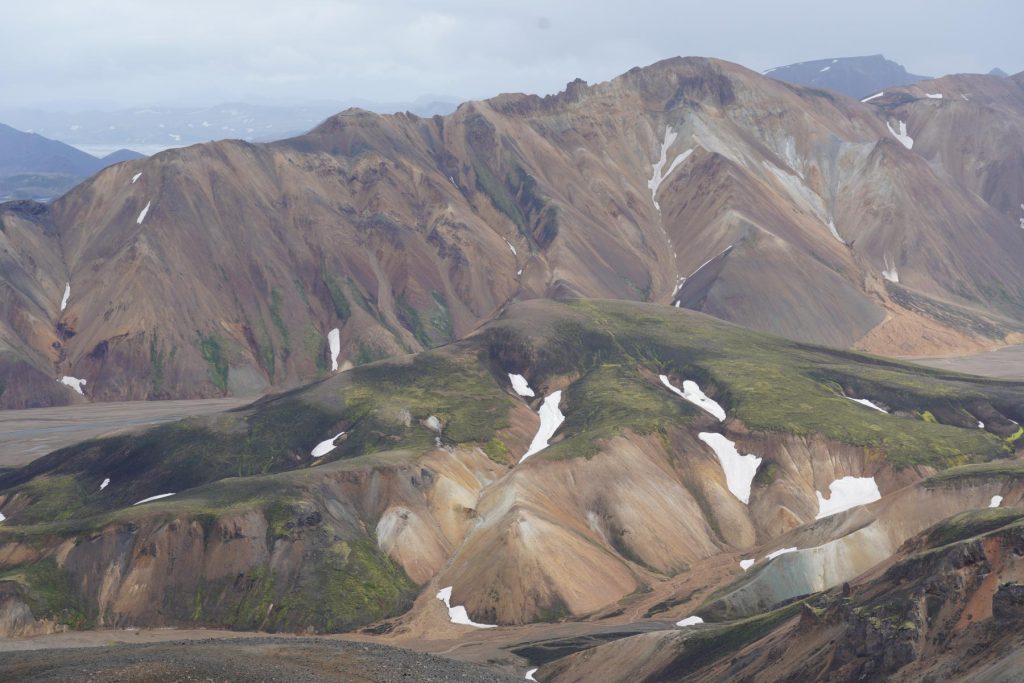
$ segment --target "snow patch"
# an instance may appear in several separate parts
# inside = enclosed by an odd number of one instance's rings
[[[175,493],[163,493],[165,494],[160,494],[143,499],[133,504],[135,506],[149,502],[168,497],[175,495]]]
[[[470,619],[464,606],[451,606],[450,601],[453,588],[452,585],[441,589],[436,595],[436,598],[444,603],[449,612],[449,618],[452,623],[471,626],[477,628],[487,629],[498,627],[495,625],[475,623]]]
[[[4,514],[2,513],[0,513],[0,522],[6,521],[5,520],[6,518]]]
[[[666,375],[659,375],[661,383],[682,398],[696,405],[714,416],[720,421],[724,421],[726,417],[724,409],[715,401],[704,394],[697,383],[690,380],[684,380],[682,391],[671,383]]]
[[[110,478],[105,478],[101,484],[99,488],[100,491],[104,490],[110,483]]]
[[[337,327],[328,332],[328,339],[331,357],[332,372],[336,372],[338,369],[338,358],[340,354],[340,331]]]
[[[789,547],[780,549],[768,554],[765,559],[767,560],[771,560],[779,556],[789,553],[795,552],[799,549],[796,547]]]
[[[133,176],[131,180],[131,184],[133,184],[141,177],[142,173],[143,172],[138,172]]]
[[[982,421],[978,421],[977,424],[977,428],[980,429],[984,429],[985,427],[985,423]]]
[[[143,209],[140,213],[137,219],[137,224],[141,225],[146,217],[151,206],[151,202],[147,202],[146,206]]]
[[[526,454],[523,455],[519,462],[521,463],[534,454],[549,446],[548,442],[566,418],[560,410],[559,405],[562,393],[559,389],[546,397],[539,411],[541,424]]]
[[[989,508],[998,508],[1001,504],[1003,497],[1000,495],[992,496],[989,506]]]
[[[436,416],[432,415],[425,420],[425,425],[430,429],[438,434],[440,434],[442,430],[442,425],[439,419]]]
[[[865,98],[860,101],[863,103],[865,103],[877,98],[881,97],[885,95],[885,91],[881,91],[883,92],[880,92]]]
[[[831,66],[832,65],[830,65],[821,69],[820,72],[825,72],[830,70]]]
[[[509,377],[513,389],[519,396],[526,397],[534,397],[535,393],[529,385],[526,379],[520,374],[507,373]]]
[[[527,671],[525,676],[525,680],[537,682],[533,675],[538,669],[539,668],[534,668]]]
[[[690,616],[676,622],[676,626],[681,627],[686,627],[705,623],[704,620],[698,616]]]
[[[70,294],[70,285],[69,281],[66,285],[63,296],[60,306],[60,310],[63,311],[66,309],[69,300]]]
[[[652,176],[647,184],[651,191],[652,197],[652,201],[656,209],[660,212],[660,206],[656,198],[659,187],[678,165],[682,163],[693,152],[692,148],[688,149],[676,157],[669,166],[668,170],[663,173],[662,170],[667,162],[667,158],[668,150],[676,139],[679,134],[672,130],[671,126],[667,126],[660,153],[659,161],[652,165]]]
[[[58,381],[63,384],[70,387],[82,396],[84,393],[82,386],[86,384],[88,380],[73,377],[71,376],[62,376]]]
[[[321,457],[332,451],[336,448],[335,441],[346,433],[343,431],[331,438],[317,444],[311,452],[312,457],[317,458]]]
[[[894,262],[887,254],[884,258],[885,267],[882,271],[883,278],[894,283],[899,283],[899,275]]]
[[[886,122],[887,127],[891,134],[908,150],[913,148],[914,140],[907,133],[907,124],[902,121],[898,121],[899,131],[894,130],[889,122]]]
[[[832,236],[837,240],[846,246],[847,242],[841,237],[834,223],[834,219],[830,218],[826,224]]]
[[[867,399],[861,399],[848,397],[844,396],[848,400],[855,402],[873,409],[877,411],[882,412],[888,414],[888,412],[876,404],[871,401]]]
[[[754,559],[745,559],[740,561],[740,566],[743,571],[747,571],[750,567],[754,565],[756,560]]]
[[[754,454],[740,455],[736,448],[735,443],[721,434],[708,432],[701,432],[697,436],[714,451],[721,465],[726,477],[726,482],[730,492],[745,504],[749,504],[751,485],[762,459]]]
[[[943,95],[940,93],[925,93],[927,98],[934,99],[942,99]]]
[[[874,477],[857,477],[847,476],[840,479],[835,480],[829,485],[830,493],[829,499],[825,499],[820,492],[816,491],[819,509],[816,519],[821,519],[858,506],[863,505],[879,500],[881,495]]]
[[[514,255],[517,255],[517,251],[515,247],[507,240],[505,240],[508,246]]]

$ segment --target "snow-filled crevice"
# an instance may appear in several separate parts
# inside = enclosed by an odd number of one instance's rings
[[[754,454],[741,455],[735,447],[735,443],[721,434],[709,432],[701,432],[697,436],[713,450],[720,463],[725,474],[727,487],[732,494],[745,504],[749,504],[752,483],[762,459]]]
[[[565,417],[560,410],[559,406],[562,393],[559,389],[546,397],[539,411],[540,426],[527,451],[519,461],[520,463],[549,446],[549,441],[564,421]]]
[[[450,621],[455,624],[471,626],[476,628],[485,629],[496,628],[497,625],[476,623],[469,618],[466,608],[463,606],[452,606],[450,603],[453,587],[449,586],[441,589],[436,595],[436,598],[444,603],[448,611]]]
[[[337,327],[328,332],[328,339],[331,357],[332,372],[336,372],[339,369],[338,360],[341,348],[340,341],[340,331]]]
[[[881,495],[874,477],[859,477],[847,476],[833,481],[829,486],[830,494],[828,500],[820,492],[816,491],[819,509],[815,519],[821,519],[858,506],[863,505],[879,500]]]
[[[657,200],[657,193],[664,180],[684,161],[693,153],[692,148],[686,150],[674,158],[667,170],[663,170],[668,159],[668,150],[679,135],[671,127],[667,126],[658,161],[652,165],[652,175],[647,184],[651,191],[652,201],[656,209],[660,212],[660,206]]]
[[[890,132],[905,148],[909,150],[913,148],[914,141],[912,137],[907,134],[907,126],[906,122],[898,121],[898,132],[893,128],[889,122],[886,122],[886,126]]]
[[[697,383],[691,380],[684,380],[682,390],[672,384],[667,375],[659,375],[659,378],[663,385],[680,397],[694,404],[714,416],[720,421],[724,421],[726,417],[726,412],[717,402],[706,396]]]

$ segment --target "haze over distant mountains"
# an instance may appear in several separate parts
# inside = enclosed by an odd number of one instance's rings
[[[141,158],[145,155],[126,149],[118,149],[99,159],[67,144],[35,134],[23,132],[0,123],[0,200],[15,199],[49,199],[63,193],[93,174],[115,163]]]
[[[455,98],[427,95],[410,102],[386,103],[355,99],[344,101],[325,101],[299,105],[270,105],[235,102],[205,107],[179,107],[165,106],[128,108],[110,111],[46,111],[38,109],[0,109],[0,120],[17,128],[37,133],[75,146],[100,156],[125,146],[149,155],[164,149],[223,139],[240,139],[248,141],[269,141],[300,135],[340,111],[354,107],[382,113],[409,111],[421,116],[451,113],[457,104]]]
[[[924,80],[930,77],[910,73],[901,65],[878,54],[869,56],[821,59],[767,69],[764,74],[776,79],[804,86],[829,89],[857,99],[861,99],[889,87],[908,85]]]

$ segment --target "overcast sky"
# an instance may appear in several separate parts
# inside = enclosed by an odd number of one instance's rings
[[[552,93],[577,76],[591,82],[606,80],[631,68],[676,55],[712,56],[735,61],[757,70],[817,58],[883,53],[915,73],[986,72],[996,65],[1011,73],[1024,70],[1024,3],[1019,0],[864,0],[830,1],[628,0],[480,0],[347,2],[324,0],[5,0],[0,7],[4,36],[0,43],[0,95],[3,107],[40,106],[55,109],[172,104],[207,105],[228,101],[302,102],[361,98],[378,101],[408,101],[427,93],[474,99],[508,91]]]

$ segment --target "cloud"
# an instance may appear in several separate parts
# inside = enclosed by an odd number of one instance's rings
[[[374,2],[235,0],[181,0],[174,2],[38,0],[5,6],[2,18],[9,31],[0,45],[0,87],[7,107],[97,101],[121,105],[205,103],[256,98],[300,101],[338,99],[408,100],[426,92],[481,97],[504,91],[553,92],[578,75],[591,82],[610,78],[632,67],[676,55],[702,55],[734,60],[756,69],[809,59],[883,52],[915,72],[937,75],[952,71],[984,71],[998,65],[1012,72],[1024,68],[1014,32],[1024,19],[1024,4],[999,2],[924,1],[823,3],[804,0],[775,3],[747,2],[580,1],[494,0],[380,0]]]

